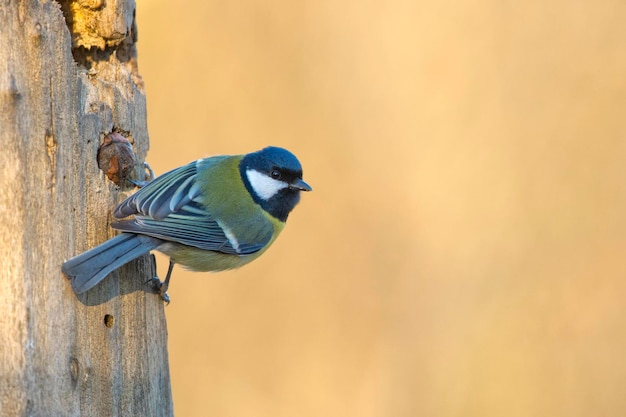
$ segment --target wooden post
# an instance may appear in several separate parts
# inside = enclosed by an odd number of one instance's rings
[[[60,269],[64,260],[115,235],[108,226],[111,209],[131,188],[113,184],[98,167],[97,151],[105,135],[118,130],[130,139],[139,162],[144,160],[148,146],[145,93],[136,65],[135,3],[131,0],[39,2],[27,1],[0,1],[0,416],[114,416],[169,416],[173,414],[167,351],[167,334],[163,301],[144,284],[154,273],[154,262],[148,256],[121,269],[92,290],[77,298]],[[137,177],[143,172],[139,165],[134,172]]]

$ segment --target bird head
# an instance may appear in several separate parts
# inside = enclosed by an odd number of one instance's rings
[[[263,209],[274,217],[285,222],[289,214],[299,201],[301,191],[311,191],[312,189],[302,178],[302,167],[295,155],[285,149],[277,147],[268,147],[259,151],[245,155],[240,164],[240,173],[245,186],[255,202],[260,205]]]

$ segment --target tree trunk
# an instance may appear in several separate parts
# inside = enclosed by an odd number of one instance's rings
[[[62,261],[113,236],[109,224],[111,209],[132,187],[122,179],[118,188],[98,167],[97,152],[107,133],[119,132],[131,141],[138,162],[144,160],[148,145],[145,95],[136,64],[135,1],[1,1],[0,10],[0,260],[0,416],[108,416],[115,415],[150,416],[173,415],[167,351],[167,331],[162,300],[144,284],[154,273],[154,262],[149,256],[126,266],[92,290],[77,297],[61,272]],[[139,179],[144,171],[138,163],[131,174]]]

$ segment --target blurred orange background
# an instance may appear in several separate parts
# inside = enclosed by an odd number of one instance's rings
[[[280,238],[264,257],[240,270],[212,275],[175,270],[170,292],[173,301],[167,308],[170,361],[176,416],[338,416],[626,416],[626,186],[624,180],[626,153],[626,2],[615,0],[597,2],[464,0],[453,2],[323,0],[287,2],[268,0],[247,2],[138,0],[139,67],[146,83],[151,144],[148,160],[158,174],[203,156],[251,152],[271,144],[286,147],[298,156],[314,192],[304,195]],[[159,257],[160,272],[166,270],[166,259]]]

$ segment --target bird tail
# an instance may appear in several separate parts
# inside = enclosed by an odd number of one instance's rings
[[[100,282],[110,273],[118,268],[158,247],[164,241],[149,236],[126,233],[122,233],[100,245],[70,259],[63,264],[62,271],[71,281],[72,288],[76,294],[80,294],[90,289]]]

